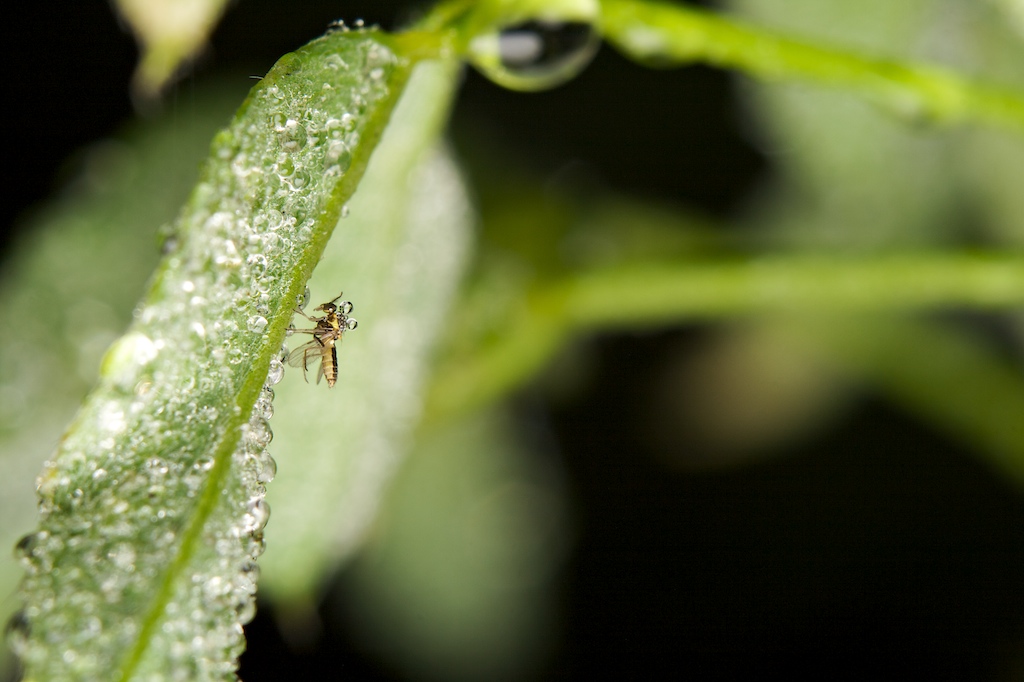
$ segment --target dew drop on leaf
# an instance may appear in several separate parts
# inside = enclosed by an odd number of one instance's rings
[[[257,399],[254,410],[254,414],[261,416],[265,419],[269,420],[274,415],[274,408],[273,404],[274,392],[269,386],[265,385],[261,391],[260,397]]]
[[[273,437],[273,433],[267,420],[262,417],[255,417],[249,421],[248,441],[250,452],[257,452],[270,443]]]
[[[240,624],[245,625],[252,621],[256,613],[256,605],[255,600],[247,600],[238,604],[236,608],[236,616]]]
[[[23,610],[19,610],[8,620],[4,631],[5,639],[10,649],[19,657],[23,657],[27,649],[27,643],[29,628],[29,624]]]
[[[269,520],[270,514],[270,508],[268,503],[262,498],[256,498],[248,504],[245,522],[245,530],[250,533],[254,533],[263,529]]]
[[[268,321],[265,317],[258,315],[254,315],[249,318],[247,322],[247,327],[252,333],[262,334],[268,325]]]
[[[260,530],[250,535],[246,550],[249,556],[255,559],[264,553],[266,546],[265,538]]]
[[[257,479],[260,483],[270,483],[276,477],[277,469],[277,465],[275,460],[266,449],[258,457],[258,461],[260,465],[260,472]]]
[[[34,569],[34,559],[35,548],[40,544],[40,533],[30,533],[22,537],[15,546],[15,555],[24,568],[30,570]]]

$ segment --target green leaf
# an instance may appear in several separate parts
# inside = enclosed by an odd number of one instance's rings
[[[0,337],[0,464],[6,474],[0,478],[0,544],[8,548],[39,523],[34,482],[44,460],[54,451],[58,438],[95,382],[103,352],[124,330],[158,260],[157,228],[174,220],[195,181],[211,137],[243,99],[249,84],[241,78],[214,81],[197,89],[188,116],[167,115],[128,126],[126,130],[77,154],[76,172],[61,195],[27,220],[0,276],[0,317],[16,321]],[[0,553],[0,620],[6,623],[18,601],[13,594],[23,574],[12,552]],[[0,647],[0,660],[11,651]]]
[[[468,253],[473,221],[460,175],[447,155],[434,147],[457,81],[450,67],[423,62],[415,73],[340,227],[345,231],[331,241],[310,285],[314,301],[328,300],[344,288],[345,298],[352,301],[359,326],[338,349],[339,378],[333,390],[303,382],[297,371],[278,387],[273,425],[280,436],[273,446],[280,469],[268,495],[275,510],[269,550],[260,560],[266,593],[290,607],[293,618],[313,603],[335,567],[361,543],[388,481],[409,448],[421,408],[423,385],[430,371],[435,340],[447,322],[447,313]]]
[[[106,354],[99,382],[39,479],[41,527],[19,545],[28,573],[23,587],[27,603],[12,639],[26,665],[26,679],[139,679],[168,669],[185,678],[230,679],[243,644],[240,625],[253,616],[256,566],[267,516],[263,482],[271,465],[265,447],[271,435],[266,421],[274,382],[281,376],[278,355],[296,301],[360,176],[411,71],[411,63],[395,54],[386,37],[374,32],[335,32],[282,59],[250,95],[230,127],[217,135],[201,178],[165,247],[167,253],[130,330]]]

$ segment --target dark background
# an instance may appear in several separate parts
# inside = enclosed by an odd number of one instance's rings
[[[1024,497],[960,448],[868,392],[836,427],[771,460],[725,471],[687,473],[667,470],[640,434],[642,405],[671,355],[703,338],[701,327],[596,338],[593,389],[556,404],[529,391],[516,402],[521,419],[541,425],[553,435],[576,507],[575,546],[561,575],[561,618],[552,657],[541,667],[540,679],[644,678],[661,670],[686,679],[768,678],[1009,680],[1024,669]],[[772,167],[744,137],[738,105],[727,74],[702,68],[658,72],[629,64],[605,46],[587,73],[559,90],[537,94],[508,93],[470,72],[455,111],[455,123],[494,134],[542,178],[574,163],[618,191],[681,203],[721,217],[733,214]],[[15,220],[60,187],[64,161],[80,147],[114,132],[133,112],[127,87],[137,54],[132,40],[120,27],[106,2],[19,5],[17,17],[6,22],[9,65],[5,71],[8,174],[4,175],[3,249],[9,246]],[[199,67],[167,96],[170,102],[186,99],[195,81],[216,70],[262,74],[284,53],[320,33],[332,18],[363,19],[389,26],[405,17],[394,3],[290,3],[244,0],[232,6]],[[279,636],[267,608],[251,624],[240,676],[247,682],[288,679],[396,680],[387,664],[360,650],[326,612],[326,630],[317,650],[293,655]]]

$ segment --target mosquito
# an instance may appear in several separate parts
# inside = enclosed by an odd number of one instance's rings
[[[291,333],[308,333],[314,336],[312,340],[296,348],[289,353],[287,360],[289,365],[303,368],[304,376],[308,382],[307,372],[308,364],[319,360],[320,364],[317,377],[317,383],[325,376],[329,387],[333,387],[337,379],[337,344],[341,341],[343,333],[357,328],[357,320],[348,316],[354,307],[348,300],[337,303],[343,292],[331,301],[318,306],[313,310],[325,313],[321,318],[308,315],[298,307],[294,311],[316,325],[311,329],[292,329]]]

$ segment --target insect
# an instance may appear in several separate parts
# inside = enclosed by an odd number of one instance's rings
[[[343,292],[331,301],[318,306],[313,310],[325,313],[321,318],[308,315],[298,307],[296,312],[315,324],[314,329],[291,329],[292,333],[311,333],[314,339],[290,351],[287,360],[289,365],[303,368],[304,377],[308,381],[306,374],[309,363],[319,360],[320,365],[317,377],[317,383],[325,376],[329,387],[333,387],[337,379],[337,355],[336,346],[341,340],[344,332],[357,328],[357,320],[348,316],[354,307],[349,301],[336,302],[343,296]]]

